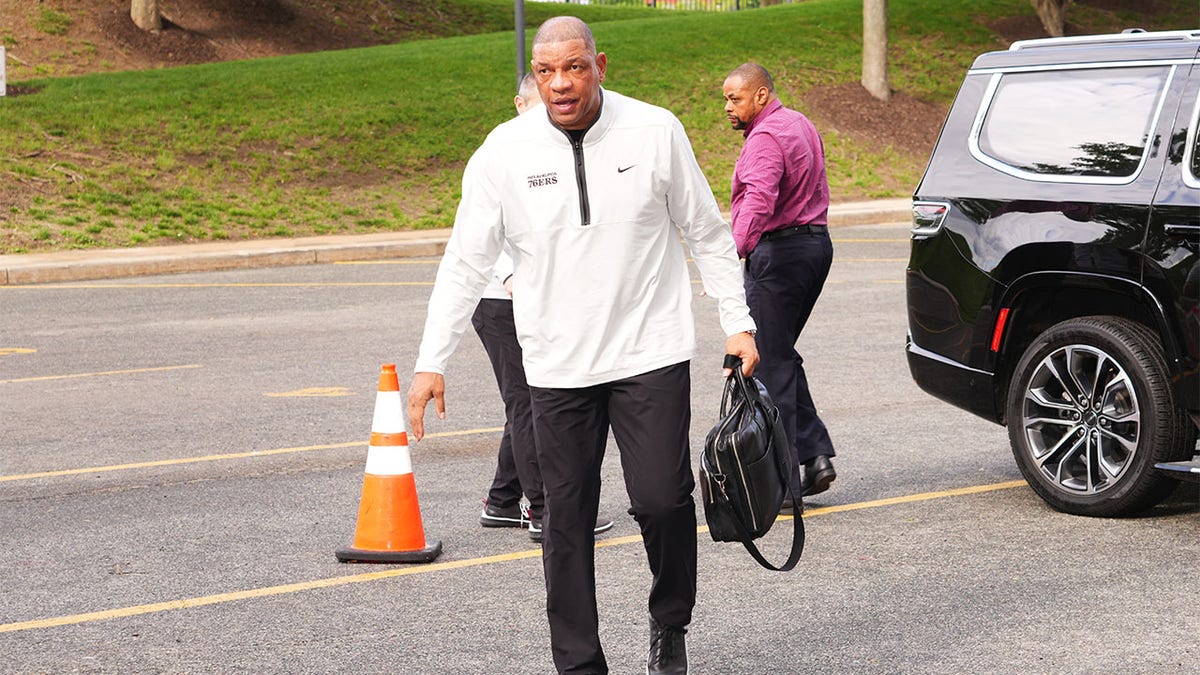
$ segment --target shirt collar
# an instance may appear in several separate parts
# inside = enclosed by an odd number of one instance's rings
[[[781,101],[777,98],[769,103],[764,109],[760,111],[748,125],[744,131],[744,137],[748,137],[752,131],[762,120],[782,107]]]

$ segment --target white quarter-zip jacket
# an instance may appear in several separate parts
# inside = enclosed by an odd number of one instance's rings
[[[546,388],[579,388],[630,377],[692,359],[695,347],[692,289],[681,234],[700,272],[705,292],[717,301],[721,325],[727,335],[756,328],[746,306],[740,265],[731,233],[696,160],[682,124],[668,111],[604,89],[600,116],[578,144],[550,122],[544,110],[517,117],[496,127],[468,162],[455,223],[436,277],[415,372],[444,372],[506,241],[512,253],[514,316],[529,385]]]

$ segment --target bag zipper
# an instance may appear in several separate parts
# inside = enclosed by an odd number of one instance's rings
[[[738,449],[738,445],[735,438],[731,440],[731,445],[737,469],[737,475],[743,487],[743,495],[748,497],[749,491],[745,476]],[[753,508],[748,508],[752,527],[748,529],[756,530],[758,529],[756,516]]]

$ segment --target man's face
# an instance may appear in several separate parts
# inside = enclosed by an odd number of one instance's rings
[[[606,57],[604,53],[594,54],[588,49],[584,40],[577,39],[560,42],[544,43],[534,46],[532,53],[532,66],[541,100],[546,105],[551,120],[565,130],[586,129],[599,115],[601,99],[600,85],[604,80],[606,68]]]
[[[723,86],[723,93],[725,101],[724,111],[733,129],[738,130],[744,130],[761,110],[765,107],[767,94],[766,87],[753,88],[740,77],[735,75],[726,79]]]

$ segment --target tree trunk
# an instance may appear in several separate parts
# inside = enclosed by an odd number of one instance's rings
[[[875,98],[885,101],[890,100],[890,88],[888,72],[887,0],[863,0],[863,54],[862,85]]]
[[[159,0],[131,0],[131,17],[136,26],[145,31],[158,31],[162,29],[162,19],[159,6]]]
[[[1063,37],[1065,28],[1065,18],[1067,9],[1073,0],[1031,0],[1040,21],[1049,36],[1056,37]]]

